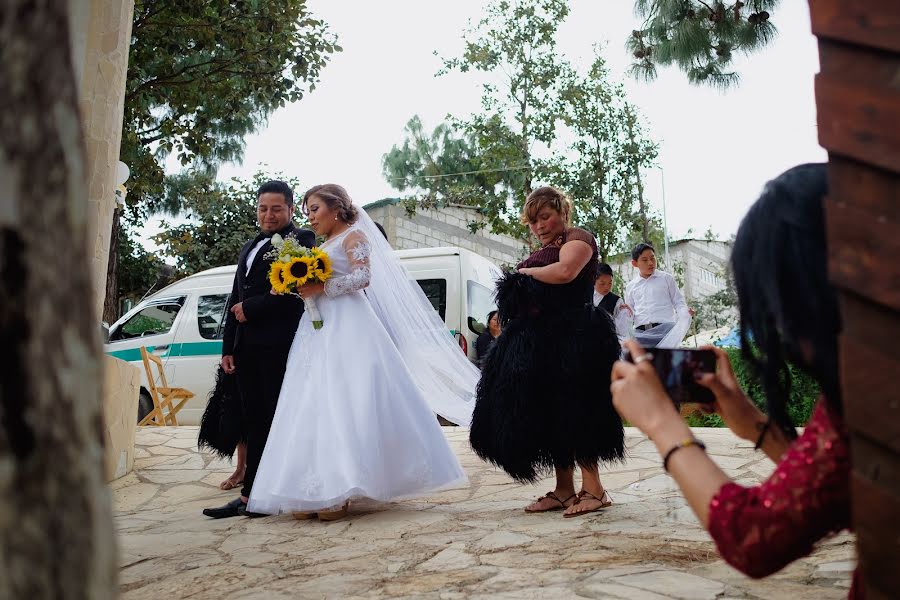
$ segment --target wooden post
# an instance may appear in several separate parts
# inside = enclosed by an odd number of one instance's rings
[[[844,409],[851,436],[853,513],[861,571],[868,599],[900,598],[900,382],[900,146],[900,3],[895,0],[810,0],[812,27],[819,40],[821,70],[816,79],[819,142],[829,151],[829,196],[826,203],[830,275],[841,291],[844,327],[840,347]]]

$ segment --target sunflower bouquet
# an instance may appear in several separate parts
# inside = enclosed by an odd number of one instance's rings
[[[272,259],[269,275],[273,293],[298,295],[298,288],[308,283],[325,283],[331,276],[333,270],[331,260],[327,254],[317,247],[309,248],[302,246],[297,239],[291,236],[283,237],[276,233],[272,239],[273,250],[265,256]],[[323,325],[321,316],[317,309],[314,298],[305,298],[304,302],[315,329],[321,329]]]

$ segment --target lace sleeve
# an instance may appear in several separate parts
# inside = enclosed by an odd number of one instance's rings
[[[362,231],[355,230],[347,234],[342,242],[342,248],[346,252],[350,265],[350,272],[345,275],[335,276],[327,280],[324,285],[326,295],[331,297],[348,293],[363,289],[369,285],[371,274],[369,258],[371,253],[371,247],[367,237]]]
[[[735,568],[752,577],[762,577],[778,571],[792,561],[810,553],[815,542],[833,532],[850,527],[850,464],[847,435],[839,421],[835,426],[824,399],[820,401],[802,436],[793,443],[767,481],[755,487],[745,487],[732,483],[725,484],[710,502],[709,531],[722,557]]]

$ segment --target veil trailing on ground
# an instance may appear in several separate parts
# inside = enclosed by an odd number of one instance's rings
[[[374,311],[397,347],[417,386],[422,392],[434,412],[451,422],[463,426],[469,426],[475,402],[475,390],[481,373],[468,359],[417,283],[413,280],[371,218],[361,207],[356,225],[367,236],[371,246],[370,262],[371,278],[365,293]]]
[[[678,320],[674,323],[667,323],[642,331],[634,330],[634,337],[641,345],[646,347],[667,348],[677,348],[681,346],[691,324],[691,319],[689,315],[685,316],[679,315]]]
[[[644,347],[671,348],[681,347],[691,325],[692,319],[686,307],[677,311],[675,323],[663,323],[647,330],[639,330],[635,328],[634,317],[631,309],[621,305],[615,312],[614,321],[618,337],[621,341],[628,338],[633,338]]]

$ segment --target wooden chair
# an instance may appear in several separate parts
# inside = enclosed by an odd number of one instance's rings
[[[159,357],[149,352],[143,345],[140,349],[146,372],[148,385],[154,408],[139,422],[138,426],[150,425],[155,426],[178,425],[176,415],[186,402],[195,395],[186,389],[169,387],[166,378],[162,361]],[[158,379],[153,373],[151,362],[156,364],[158,371]],[[157,378],[162,385],[157,386]]]

